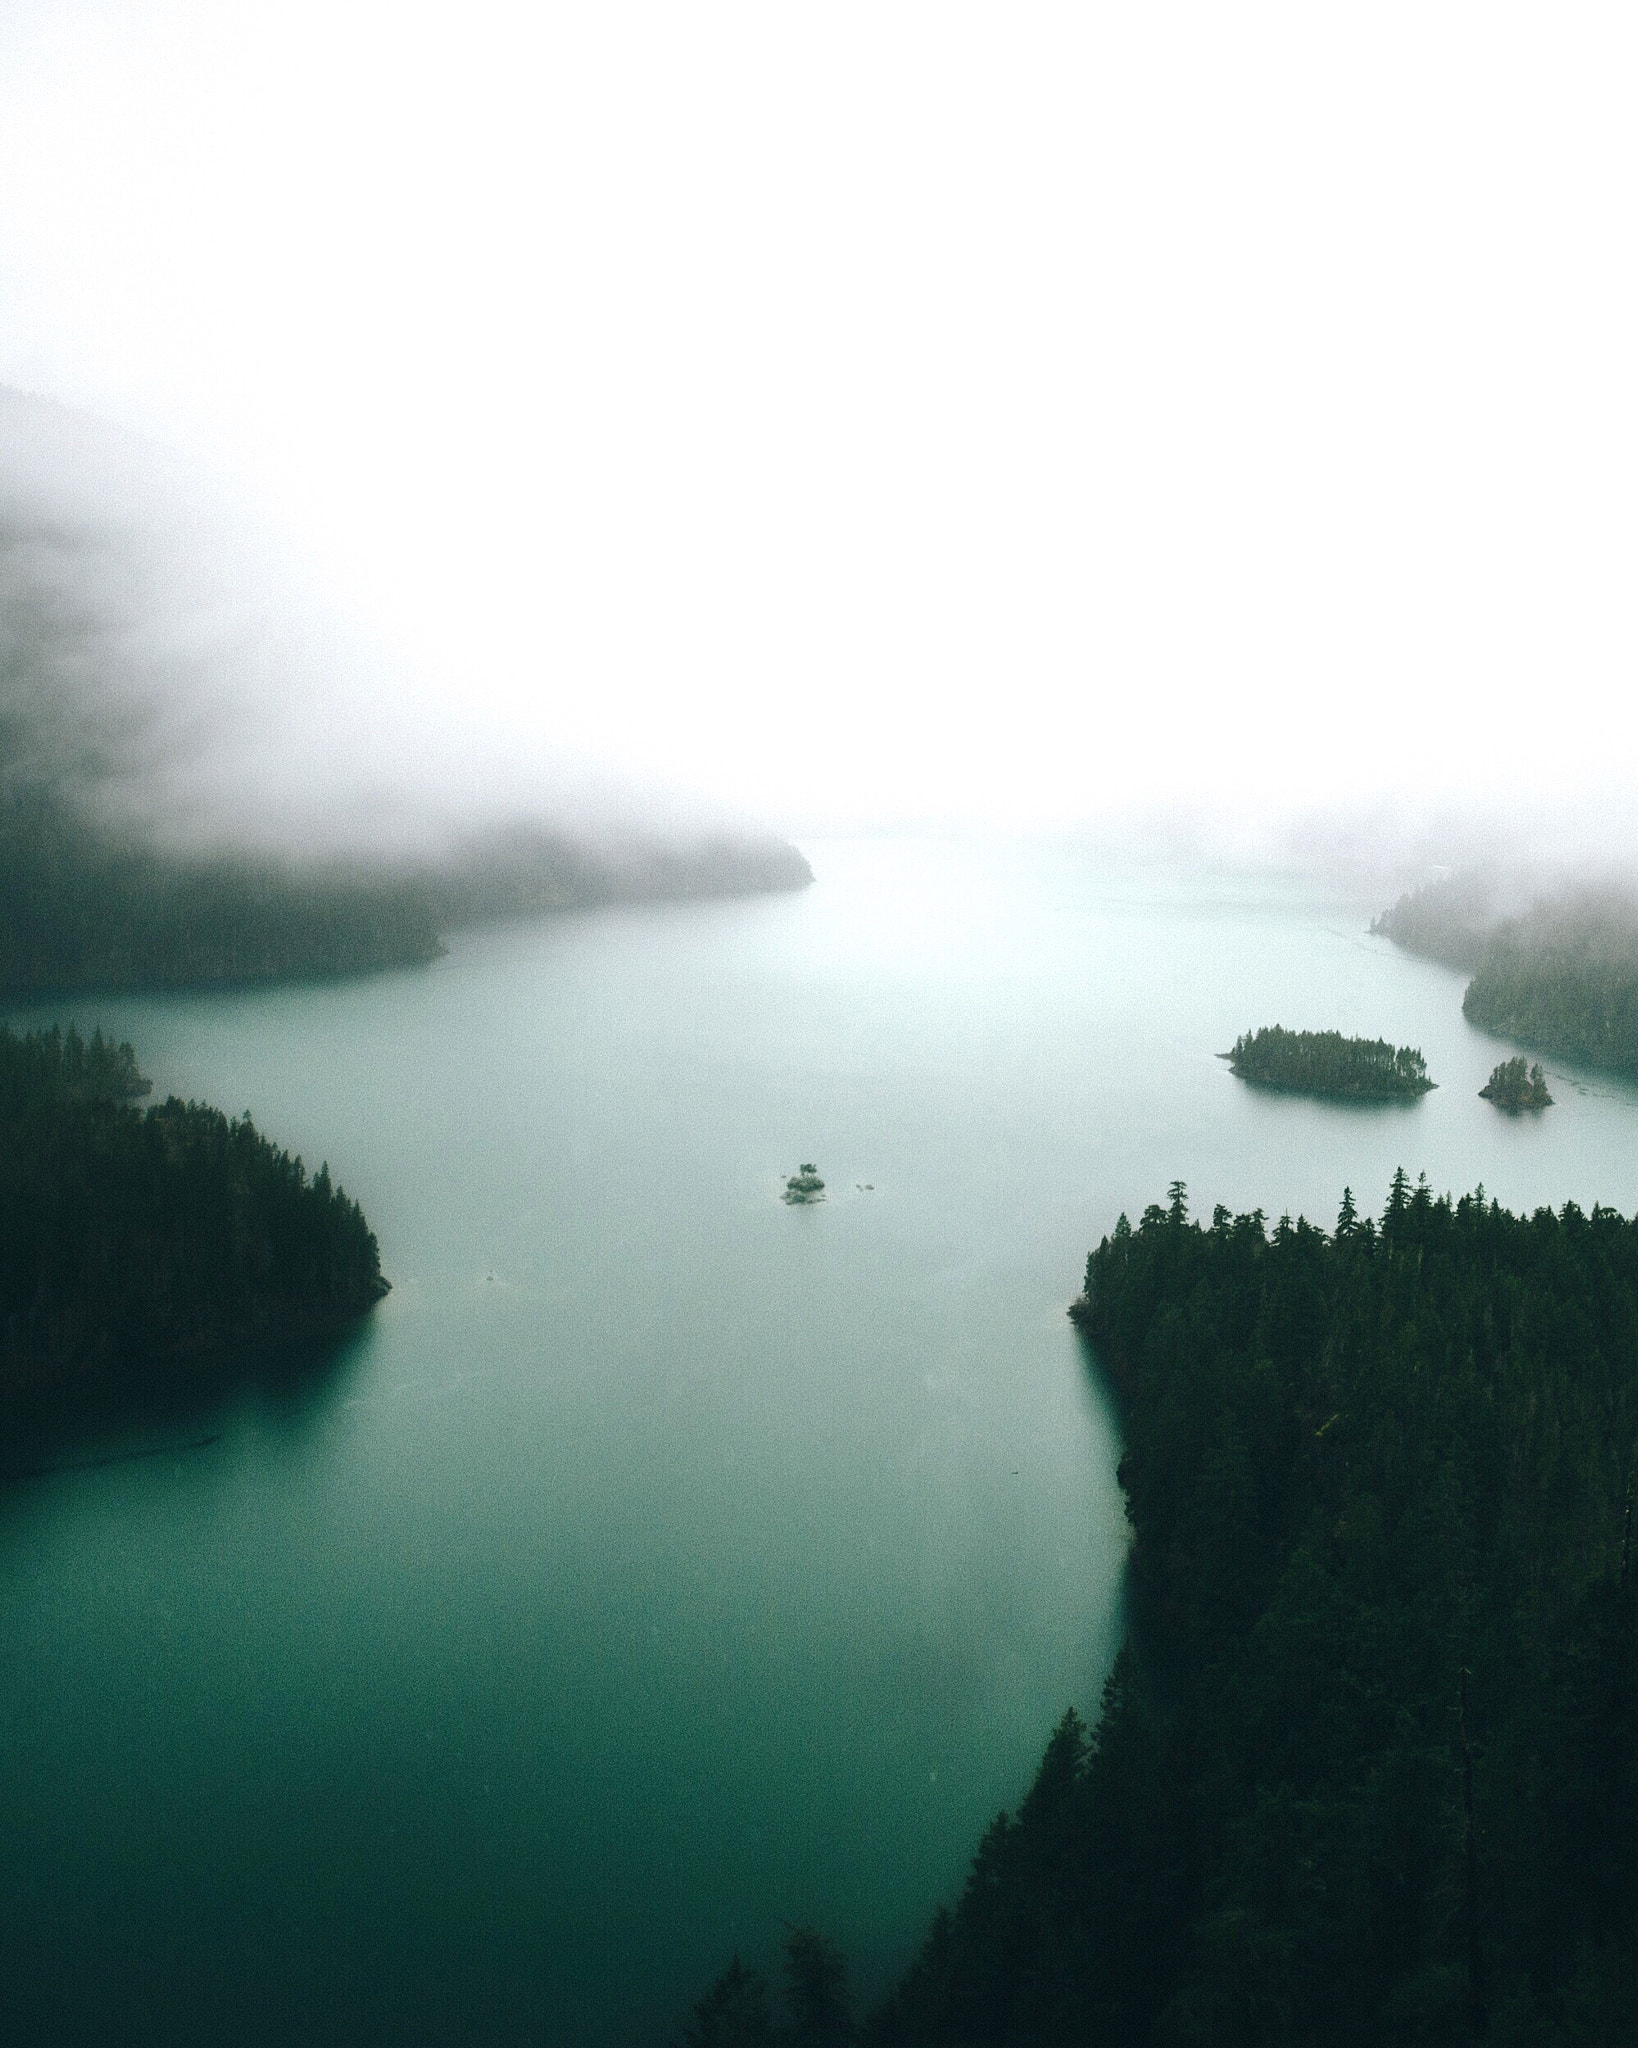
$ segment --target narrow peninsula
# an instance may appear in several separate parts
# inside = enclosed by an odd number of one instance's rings
[[[1387,1041],[1347,1037],[1336,1031],[1291,1031],[1275,1024],[1241,1036],[1225,1057],[1236,1076],[1269,1088],[1338,1100],[1367,1101],[1416,1098],[1437,1085],[1428,1076],[1421,1050],[1408,1047],[1393,1048]]]
[[[1553,1104],[1540,1063],[1528,1064],[1524,1056],[1519,1055],[1502,1062],[1495,1067],[1486,1086],[1479,1091],[1480,1096],[1508,1112],[1540,1111]]]
[[[144,1111],[133,1100],[148,1090],[131,1046],[54,1030],[18,1035],[0,1026],[0,1391],[11,1393],[95,1376],[136,1374],[151,1365],[205,1359],[239,1345],[333,1334],[371,1308],[385,1292],[377,1243],[361,1212],[321,1166],[317,1175],[258,1133],[250,1119],[174,1098]]]

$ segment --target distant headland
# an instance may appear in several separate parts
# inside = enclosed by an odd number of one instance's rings
[[[522,824],[469,837],[441,856],[410,861],[311,859],[173,850],[140,833],[117,831],[58,792],[7,779],[0,759],[0,998],[54,992],[232,985],[337,977],[431,962],[455,930],[495,920],[593,908],[602,904],[744,895],[799,889],[812,882],[811,869],[798,849],[770,835],[717,832],[700,838],[631,832],[597,840],[545,825]]]
[[[367,1311],[386,1293],[377,1244],[359,1208],[321,1167],[315,1175],[260,1134],[249,1119],[174,1098],[143,1112],[132,1101],[149,1089],[131,1046],[54,1030],[17,1035],[0,1026],[0,1391],[13,1392],[99,1375],[133,1375],[154,1364],[201,1359],[260,1342],[331,1335]]]
[[[253,523],[238,524],[217,496],[157,446],[96,419],[0,385],[0,582],[6,609],[0,676],[0,1000],[56,992],[237,985],[338,977],[432,962],[451,933],[483,921],[611,904],[796,890],[813,879],[801,852],[772,834],[633,795],[519,797],[509,814],[436,805],[430,825],[426,789],[391,791],[372,747],[360,743],[350,784],[326,745],[323,804],[300,797],[312,775],[285,758],[282,770],[239,783],[234,752],[260,763],[267,736],[246,685],[242,649],[257,646],[253,670],[302,648],[279,637],[291,597],[246,599],[251,586],[283,587]]]
[[[1492,1034],[1613,1073],[1638,1077],[1638,895],[1629,876],[1527,879],[1465,869],[1404,895],[1370,927],[1407,950],[1465,971],[1471,976],[1461,1006],[1469,1021]]]

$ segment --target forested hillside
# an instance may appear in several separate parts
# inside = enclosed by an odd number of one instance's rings
[[[441,934],[492,918],[588,907],[613,901],[738,894],[801,887],[812,877],[798,850],[772,837],[720,835],[696,840],[636,834],[602,842],[536,826],[472,837],[437,859],[332,862],[168,849],[151,837],[103,826],[81,806],[38,785],[9,784],[0,772],[0,996],[40,992],[246,983],[328,977],[424,963],[443,952]]]
[[[316,1176],[258,1133],[250,1120],[174,1099],[141,1113],[127,1099],[144,1088],[131,1048],[54,1032],[18,1036],[0,1027],[0,1384],[12,1390],[104,1372],[130,1372],[156,1360],[190,1358],[261,1339],[328,1332],[369,1309],[384,1292],[377,1246],[360,1210],[321,1168]]]
[[[1463,998],[1464,1015],[1484,1029],[1613,1072],[1638,1075],[1638,900],[1602,892],[1537,904],[1527,915],[1504,923],[1492,937]]]
[[[391,724],[391,697],[372,705],[368,746],[335,752],[325,707],[346,682],[346,634],[325,642],[321,695],[307,676],[308,718],[288,717],[281,745],[271,742],[266,713],[291,687],[290,663],[319,661],[270,595],[252,605],[245,592],[281,588],[267,544],[209,495],[198,505],[160,450],[92,419],[0,386],[0,995],[305,979],[426,963],[442,951],[441,936],[480,919],[584,907],[620,899],[728,894],[799,887],[812,878],[800,852],[766,832],[649,819],[642,804],[606,802],[600,821],[522,795],[507,824],[431,800],[440,775],[393,790],[375,753]],[[418,736],[416,759],[439,751]]]
[[[1491,908],[1496,898],[1480,877],[1459,874],[1405,896],[1372,926],[1408,949],[1472,971],[1463,1003],[1464,1014],[1483,1029],[1612,1072],[1638,1075],[1638,899],[1627,885],[1559,887],[1541,895],[1524,911],[1502,917]]]
[[[1638,2040],[1638,1609],[1631,1526],[1638,1427],[1638,1224],[1603,1208],[1511,1215],[1478,1193],[1452,1203],[1399,1176],[1377,1225],[1345,1193],[1335,1231],[1218,1210],[1208,1229],[1189,1220],[1182,1186],[1092,1253],[1076,1315],[1119,1394],[1126,1450],[1120,1471],[1134,1528],[1134,1644],[1116,1664],[1095,1729],[1066,1716],[1018,1813],[995,1819],[963,1891],[866,2037],[879,2048],[1115,2048],[1379,2048],[1383,2042],[1589,2048]]]
[[[45,991],[249,982],[334,975],[427,961],[442,951],[428,898],[411,885],[354,873],[299,870],[268,859],[180,854],[99,827],[39,791],[0,795],[0,995]]]
[[[1390,937],[1407,951],[1470,971],[1477,966],[1500,919],[1495,880],[1483,872],[1469,869],[1456,872],[1407,892],[1372,922],[1371,932]]]

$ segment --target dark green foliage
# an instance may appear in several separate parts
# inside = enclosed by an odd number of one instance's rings
[[[79,1103],[135,1100],[151,1092],[151,1082],[139,1072],[132,1045],[105,1040],[99,1027],[86,1042],[72,1026],[65,1036],[57,1026],[19,1038],[0,1025],[0,1118],[17,1112],[29,1099],[48,1099]]]
[[[858,2038],[848,1990],[846,1961],[840,1949],[811,1926],[790,1927],[784,1946],[783,1967],[784,2023],[776,2028],[771,2018],[767,1982],[761,1973],[742,1964],[738,1955],[698,2005],[677,2040],[676,2048],[851,2048]]]
[[[786,2022],[780,2037],[786,2048],[847,2048],[855,2039],[845,1960],[839,1948],[811,1927],[793,1927],[786,1940],[784,1966]]]
[[[230,983],[337,975],[429,960],[442,951],[426,892],[409,882],[342,871],[295,870],[271,861],[225,856],[184,856],[102,831],[69,807],[39,792],[0,789],[0,993]]]
[[[1116,1665],[1091,1742],[1072,1717],[1060,1725],[1020,1812],[991,1825],[956,1908],[939,1916],[918,1961],[869,2034],[879,2048],[1045,2048],[1071,2043],[1347,2048],[1406,2043],[1613,2044],[1638,2038],[1638,1578],[1630,1526],[1638,1416],[1638,1225],[1604,1209],[1512,1216],[1478,1194],[1453,1203],[1398,1174],[1380,1226],[1345,1204],[1346,1231],[1219,1211],[1208,1229],[1186,1221],[1180,1193],[1098,1247],[1076,1313],[1121,1396],[1145,1679],[1128,1651]]]
[[[1385,1041],[1346,1037],[1336,1031],[1291,1031],[1276,1025],[1240,1036],[1227,1056],[1235,1075],[1281,1090],[1345,1099],[1387,1099],[1418,1096],[1435,1085],[1427,1076],[1423,1056],[1417,1048],[1394,1048]]]
[[[130,1048],[51,1032],[18,1037],[0,1026],[0,1384],[13,1388],[138,1367],[149,1360],[200,1356],[260,1339],[328,1331],[371,1306],[383,1292],[377,1246],[360,1210],[333,1184],[326,1166],[316,1176],[258,1134],[250,1120],[173,1098],[143,1114],[121,1098],[145,1089]]]
[[[1545,1076],[1539,1063],[1529,1065],[1522,1054],[1501,1062],[1494,1068],[1487,1085],[1478,1092],[1507,1111],[1538,1110],[1552,1105],[1553,1099],[1547,1088]]]
[[[1611,1071],[1638,1075],[1638,903],[1606,894],[1574,897],[1535,906],[1526,916],[1504,923],[1494,934],[1464,996],[1464,1014],[1481,1028]]]
[[[1626,886],[1557,890],[1518,915],[1502,917],[1491,908],[1495,897],[1479,877],[1455,876],[1403,898],[1371,927],[1411,950],[1473,971],[1463,1004],[1464,1014],[1482,1029],[1614,1072],[1638,1075],[1638,902]]]
[[[482,920],[629,899],[687,897],[800,887],[812,876],[798,851],[774,839],[722,837],[674,844],[627,833],[605,846],[542,830],[518,830],[470,842],[442,859],[402,864],[291,862],[229,854],[186,854],[163,849],[151,839],[111,831],[47,787],[4,778],[4,724],[0,719],[0,992],[247,983],[351,974],[427,962],[443,952],[439,933]]]
[[[735,1955],[728,1968],[698,2005],[678,2039],[677,2048],[775,2048],[776,2038],[771,2017],[767,1981],[758,1971],[745,1967]]]

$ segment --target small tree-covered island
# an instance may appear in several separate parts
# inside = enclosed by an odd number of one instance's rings
[[[1342,1100],[1386,1100],[1418,1097],[1437,1085],[1428,1077],[1421,1050],[1406,1047],[1395,1048],[1385,1041],[1347,1037],[1336,1031],[1291,1031],[1275,1024],[1241,1036],[1225,1058],[1237,1076],[1270,1088]]]
[[[142,1112],[132,1100],[149,1089],[130,1046],[53,1030],[18,1035],[0,1026],[0,1389],[12,1392],[98,1375],[131,1373],[151,1364],[208,1358],[231,1347],[287,1338],[331,1335],[372,1307],[386,1293],[376,1240],[358,1207],[333,1182],[326,1165],[316,1175],[258,1133],[250,1119],[174,1098]]]
[[[1493,1070],[1488,1082],[1479,1092],[1480,1096],[1493,1102],[1498,1107],[1511,1113],[1541,1110],[1553,1104],[1553,1098],[1548,1090],[1544,1073],[1539,1063],[1528,1064],[1524,1056],[1519,1055],[1499,1063]]]

